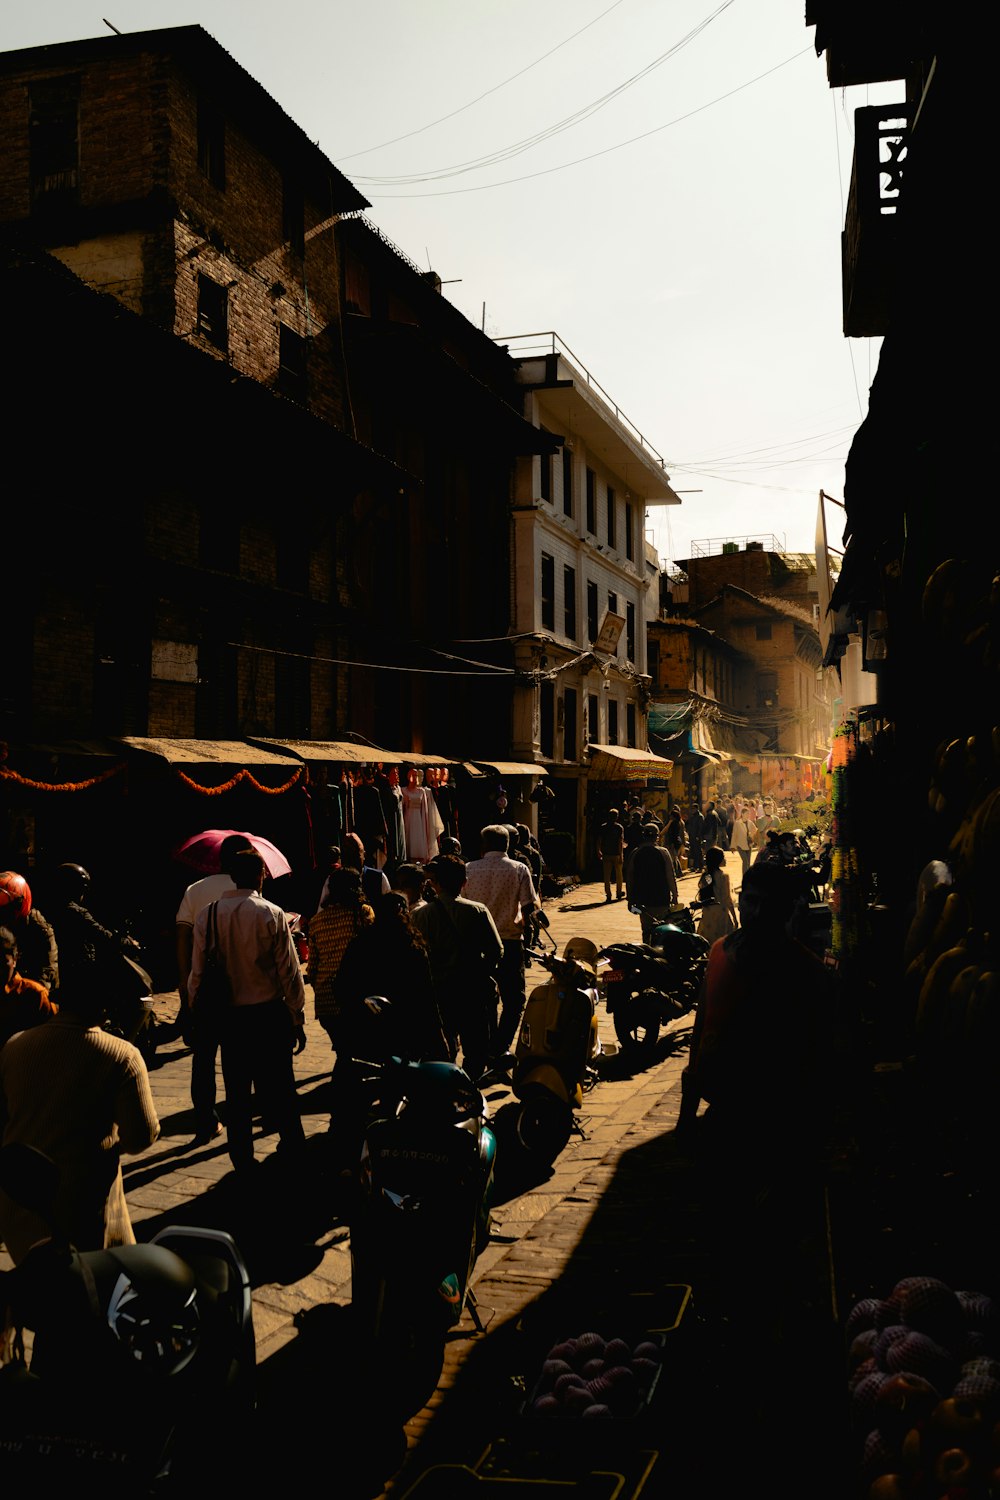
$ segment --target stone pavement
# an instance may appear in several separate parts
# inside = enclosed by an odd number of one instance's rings
[[[358,1389],[358,1355],[351,1345],[349,1232],[324,1158],[330,1044],[309,1014],[307,1048],[294,1060],[310,1162],[305,1183],[292,1190],[269,1162],[270,1189],[253,1204],[236,1197],[224,1137],[208,1146],[193,1147],[189,1054],[180,1041],[163,1048],[150,1075],[163,1132],[151,1149],[124,1162],[128,1203],[140,1241],[170,1221],[219,1225],[231,1229],[250,1263],[259,1366],[259,1441],[251,1458],[254,1478],[285,1484],[294,1469],[329,1475],[333,1494],[356,1497],[479,1495],[555,1482],[587,1495],[736,1495],[751,1455],[779,1444],[791,1474],[795,1444],[789,1433],[803,1372],[813,1406],[823,1374],[788,1366],[801,1355],[808,1325],[820,1342],[835,1332],[822,1265],[823,1226],[801,1226],[809,1284],[801,1326],[774,1328],[781,1268],[754,1260],[745,1227],[714,1202],[712,1169],[674,1136],[689,1033],[688,1018],[663,1031],[652,1063],[633,1074],[621,1055],[604,1058],[600,1083],[584,1097],[580,1129],[540,1181],[515,1180],[498,1152],[498,1194],[491,1242],[477,1264],[474,1287],[486,1335],[477,1332],[469,1314],[449,1342],[436,1387],[414,1390],[410,1407],[396,1415],[383,1409],[377,1392]],[[647,1416],[628,1425],[591,1423],[584,1442],[552,1428],[536,1433],[521,1407],[546,1351],[559,1339],[594,1330],[635,1340],[648,1329],[665,1329],[663,1374]],[[584,884],[545,905],[559,952],[573,935],[606,942],[639,939],[639,921],[622,902],[605,903],[602,885]],[[805,1489],[768,1467],[768,1496],[822,1495],[833,1465]],[[610,1055],[615,1052],[613,1024],[601,1005],[599,1026]],[[156,996],[157,1015],[173,1019],[177,994]],[[257,1155],[269,1158],[277,1138],[260,1135]],[[694,899],[695,876],[682,879],[681,900]],[[736,890],[740,860],[731,854],[726,863]],[[780,1377],[790,1387],[772,1395],[767,1383]],[[769,1409],[774,1431],[760,1420]],[[494,1105],[499,1130],[504,1105]]]

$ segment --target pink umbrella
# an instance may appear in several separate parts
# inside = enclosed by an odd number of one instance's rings
[[[269,876],[275,878],[291,873],[291,866],[280,850],[270,841],[262,836],[231,829],[209,829],[190,837],[174,851],[174,858],[203,874],[221,873],[221,847],[225,840],[231,837],[241,838],[258,851],[264,860]]]

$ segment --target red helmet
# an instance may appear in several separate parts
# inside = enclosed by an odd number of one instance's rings
[[[30,887],[23,876],[13,871],[2,871],[0,875],[0,922],[8,915],[15,918],[27,916],[31,910],[32,900]]]

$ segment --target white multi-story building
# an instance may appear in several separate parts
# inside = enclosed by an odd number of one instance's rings
[[[554,333],[501,339],[518,364],[526,420],[562,439],[557,454],[519,459],[512,516],[512,627],[516,670],[511,751],[522,760],[546,765],[560,827],[577,830],[577,859],[586,862],[588,825],[606,806],[617,771],[623,783],[642,781],[670,766],[647,751],[646,712],[649,700],[646,635],[647,591],[658,584],[658,570],[647,563],[646,505],[679,503],[661,457]],[[598,761],[601,768],[603,798],[587,795]]]

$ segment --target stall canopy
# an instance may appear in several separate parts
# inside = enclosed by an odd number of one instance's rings
[[[587,753],[592,757],[589,768],[589,780],[626,781],[668,777],[673,767],[673,761],[650,752],[629,747],[587,744]]]
[[[472,767],[476,774],[493,774],[501,777],[506,776],[510,777],[521,775],[542,776],[547,775],[547,769],[543,766],[533,763],[526,763],[502,761],[472,761],[465,763]]]
[[[453,757],[426,754],[422,752],[405,752],[352,742],[301,740],[280,740],[256,737],[255,744],[286,750],[304,761],[349,764],[382,764],[390,766],[441,766],[456,767],[462,765],[461,761]]]
[[[223,740],[128,737],[117,737],[115,742],[128,748],[158,757],[171,765],[238,767],[255,765],[296,766],[296,758],[241,740]]]
[[[391,754],[376,747],[347,742],[300,740],[276,740],[257,736],[255,743],[262,746],[285,750],[303,761],[312,762],[351,764],[368,764],[383,760],[392,760]]]

